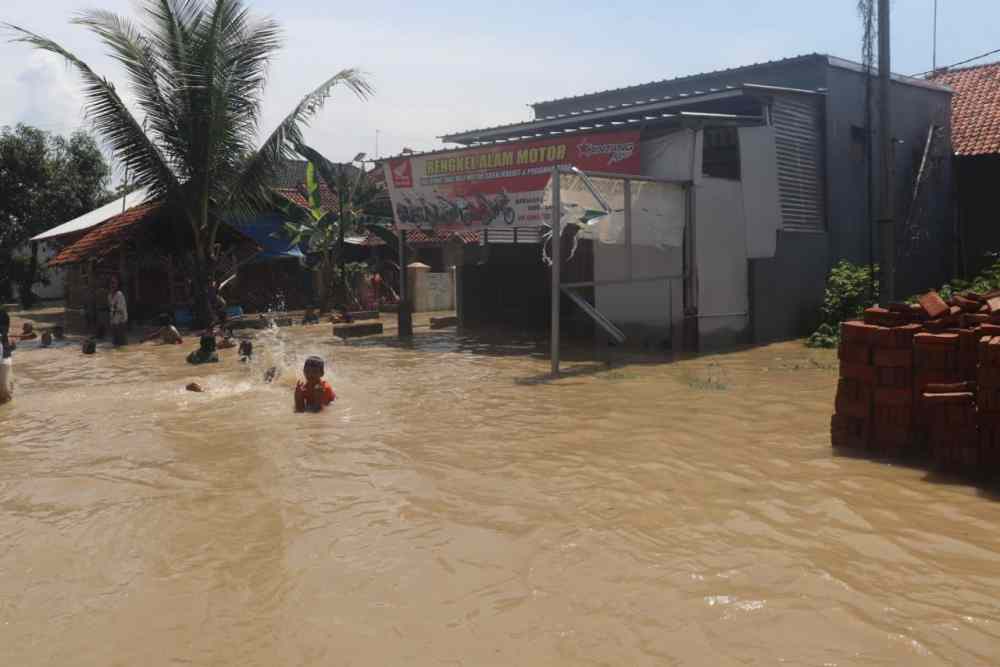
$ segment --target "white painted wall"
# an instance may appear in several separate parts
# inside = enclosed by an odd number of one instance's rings
[[[777,169],[775,132],[773,127],[745,127],[738,130],[740,146],[743,190],[743,202],[746,224],[747,257],[751,259],[775,257],[777,232],[781,223]]]
[[[695,187],[697,287],[699,320],[699,339],[708,347],[731,344],[743,341],[749,320],[747,252],[743,203],[743,184],[738,181],[706,177]]]
[[[34,288],[33,292],[42,299],[49,300],[58,300],[64,298],[64,289],[65,283],[64,270],[56,268],[46,269],[46,275],[51,283],[47,286],[38,283]],[[44,269],[48,260],[56,254],[57,249],[45,242],[39,242],[38,263]],[[15,250],[14,255],[27,257],[31,256],[30,244],[26,244]],[[15,298],[18,298],[18,288],[14,286]]]

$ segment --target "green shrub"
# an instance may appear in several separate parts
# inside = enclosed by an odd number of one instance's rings
[[[827,348],[836,347],[839,340],[839,324],[846,320],[860,317],[865,309],[875,303],[878,297],[877,284],[872,295],[872,273],[869,267],[855,265],[843,259],[832,268],[827,280],[823,304],[821,308],[822,324],[806,341],[806,346]]]

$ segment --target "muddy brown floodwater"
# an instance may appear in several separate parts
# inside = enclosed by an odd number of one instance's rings
[[[0,665],[490,665],[995,664],[1000,658],[1000,503],[984,489],[933,479],[923,470],[833,455],[827,432],[836,376],[834,356],[791,343],[661,365],[634,365],[591,373],[585,364],[555,384],[540,381],[548,363],[532,342],[501,345],[448,333],[421,333],[409,348],[383,342],[333,343],[324,326],[267,333],[257,352],[287,362],[288,369],[273,386],[259,381],[266,359],[246,368],[227,350],[220,365],[192,368],[183,362],[188,349],[145,345],[83,357],[76,348],[18,351],[16,402],[0,408]],[[291,408],[295,368],[310,353],[324,354],[339,401],[323,415],[293,415]],[[193,379],[206,387],[201,395],[183,390]]]

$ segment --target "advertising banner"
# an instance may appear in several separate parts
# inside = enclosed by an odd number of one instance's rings
[[[639,147],[639,131],[574,135],[548,139],[532,140],[393,159],[386,162],[384,168],[396,222],[400,227],[442,230],[468,230],[490,226],[515,227],[536,227],[546,222],[543,204],[543,192],[549,180],[552,168],[557,165],[574,166],[581,170],[636,175],[640,172]]]

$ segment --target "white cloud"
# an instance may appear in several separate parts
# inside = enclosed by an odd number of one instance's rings
[[[57,133],[67,133],[84,125],[83,112],[83,96],[78,78],[66,66],[61,58],[51,54],[36,52],[27,56],[12,83],[8,80],[0,90],[0,97],[8,110],[4,122],[16,123],[23,122]]]

